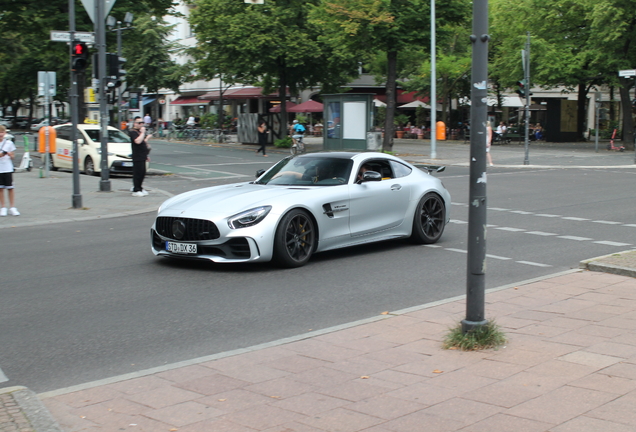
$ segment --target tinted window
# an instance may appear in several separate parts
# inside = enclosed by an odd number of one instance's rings
[[[68,127],[60,127],[56,129],[57,138],[65,140],[71,140],[70,133],[72,128]]]
[[[401,163],[393,161],[390,161],[390,164],[393,170],[393,171],[395,178],[404,177],[408,175],[412,172],[411,168]]]
[[[350,175],[353,162],[349,159],[323,157],[307,157],[295,158],[291,157],[283,160],[276,165],[265,175],[254,183],[260,184],[281,185],[314,186],[333,186],[347,183]]]
[[[108,142],[113,143],[130,143],[130,139],[129,135],[118,130],[114,130],[108,129]],[[89,129],[84,131],[93,142],[100,142],[99,133],[99,129]]]

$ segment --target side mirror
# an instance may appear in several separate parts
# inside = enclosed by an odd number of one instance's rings
[[[358,180],[357,183],[360,184],[363,182],[376,181],[381,181],[383,176],[379,173],[374,171],[367,171],[363,173],[363,175],[362,180]]]
[[[85,145],[85,142],[83,138],[78,138],[77,140],[77,144],[80,145]]]
[[[256,171],[256,173],[255,177],[257,178],[264,174],[265,172],[265,170],[264,169],[260,169]]]

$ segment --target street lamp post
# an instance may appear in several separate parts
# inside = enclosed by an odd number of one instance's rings
[[[122,21],[117,20],[113,17],[109,15],[107,19],[107,25],[110,31],[115,31],[117,34],[117,56],[120,58],[122,55],[122,40],[121,33],[123,30],[127,30],[132,29],[133,14],[129,12],[125,13],[124,21],[125,27],[122,27]],[[122,117],[121,118],[122,96],[123,91],[121,86],[117,90],[117,121],[118,125],[121,125]]]

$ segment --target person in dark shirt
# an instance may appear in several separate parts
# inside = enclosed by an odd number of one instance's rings
[[[138,116],[133,119],[133,125],[129,132],[131,140],[133,167],[133,189],[132,196],[141,197],[148,195],[148,192],[144,190],[142,186],[146,171],[146,161],[148,160],[149,148],[148,141],[152,134],[147,134],[144,122],[141,117]]]

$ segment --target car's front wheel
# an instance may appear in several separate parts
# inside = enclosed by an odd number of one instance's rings
[[[419,244],[429,244],[436,243],[439,239],[444,231],[446,215],[444,201],[440,196],[434,193],[429,193],[420,199],[414,215],[413,228],[411,238],[412,241]]]
[[[274,242],[274,261],[284,267],[292,268],[302,266],[307,263],[311,256],[316,245],[316,230],[314,222],[307,212],[298,208],[287,213],[281,220],[276,230]]]
[[[85,160],[84,167],[84,171],[86,175],[93,176],[97,175],[94,162],[90,156],[88,156]]]

